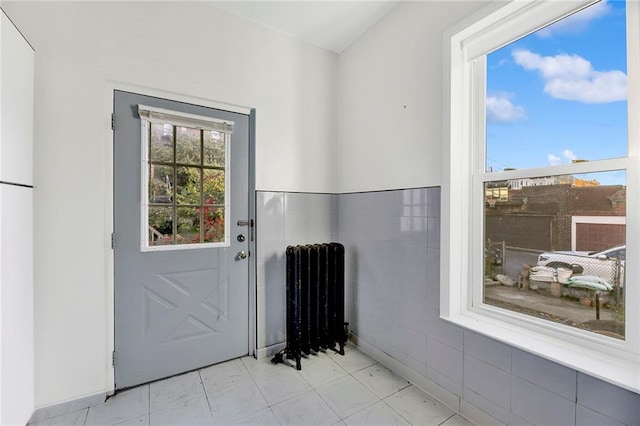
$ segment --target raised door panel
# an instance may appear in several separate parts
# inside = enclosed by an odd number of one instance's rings
[[[33,183],[32,149],[33,141],[33,104],[34,64],[34,51],[4,13],[0,13],[0,64],[1,68],[0,75],[0,177],[0,181],[29,185]]]

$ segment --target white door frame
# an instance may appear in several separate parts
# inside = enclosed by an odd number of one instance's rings
[[[104,103],[104,156],[105,164],[104,189],[105,211],[104,234],[106,295],[107,305],[107,350],[105,367],[107,372],[107,394],[112,395],[115,391],[115,370],[112,364],[112,354],[115,349],[115,316],[114,255],[111,245],[111,235],[114,229],[114,175],[113,171],[114,163],[114,135],[111,126],[111,116],[114,106],[114,90],[126,91],[143,95],[158,97],[248,115],[250,128],[249,133],[249,219],[255,220],[255,109],[248,107],[225,103],[190,95],[177,93],[133,84],[115,81],[107,81],[105,88]],[[249,256],[249,310],[248,353],[255,356],[256,350],[256,321],[257,317],[256,292],[256,255]],[[250,253],[255,254],[255,227],[253,231],[254,238],[249,244]]]

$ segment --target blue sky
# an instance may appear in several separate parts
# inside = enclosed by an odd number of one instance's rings
[[[610,0],[601,2],[487,55],[487,167],[497,171],[506,167],[523,168],[568,163],[575,159],[595,160],[619,157],[627,155],[626,24],[624,1]],[[611,174],[599,176],[601,183],[625,183]]]

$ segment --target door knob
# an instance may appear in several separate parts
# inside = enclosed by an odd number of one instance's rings
[[[236,257],[238,260],[242,260],[247,258],[247,253],[243,250],[238,252]]]

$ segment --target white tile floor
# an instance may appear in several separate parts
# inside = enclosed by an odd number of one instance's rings
[[[448,408],[430,398],[414,386],[362,353],[349,343],[344,357],[329,351],[303,359],[301,371],[284,364],[272,365],[269,358],[258,360],[248,357],[231,361],[139,387],[119,393],[103,404],[46,420],[36,425],[279,425],[424,425],[467,426],[471,424]]]

